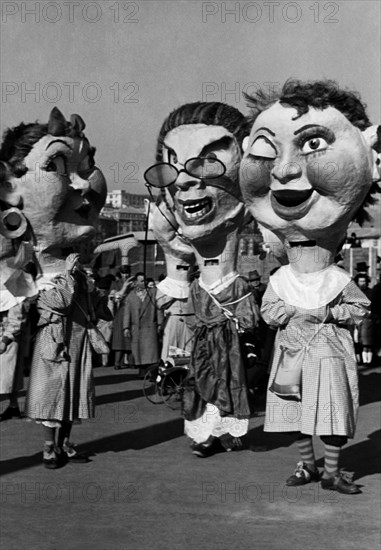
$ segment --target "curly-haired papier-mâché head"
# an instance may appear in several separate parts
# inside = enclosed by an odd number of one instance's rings
[[[280,92],[276,92],[270,95],[260,89],[251,95],[246,93],[243,94],[250,110],[249,122],[251,127],[259,115],[278,101],[282,106],[289,106],[295,108],[298,114],[295,119],[300,117],[307,113],[310,107],[320,110],[323,110],[330,106],[338,110],[356,127],[363,131],[372,126],[366,111],[366,105],[362,102],[359,93],[340,88],[336,81],[330,79],[318,81],[308,81],[304,82],[297,79],[287,79]],[[356,212],[353,220],[361,225],[371,219],[365,208],[376,203],[375,193],[380,192],[378,181],[374,181],[365,199]],[[377,153],[381,153],[381,127],[379,126],[377,131],[378,139],[373,148]]]

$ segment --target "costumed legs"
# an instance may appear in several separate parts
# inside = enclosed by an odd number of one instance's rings
[[[285,483],[289,486],[297,486],[304,485],[313,481],[317,481],[321,480],[322,489],[331,490],[335,490],[344,494],[355,494],[361,492],[358,486],[352,482],[351,478],[339,471],[338,465],[340,455],[341,447],[346,444],[348,438],[344,436],[331,435],[325,436],[319,436],[324,444],[324,470],[321,476],[315,462],[315,457],[312,436],[307,434],[299,433],[297,439],[297,445],[301,456],[301,460],[298,464],[294,474],[289,477]]]

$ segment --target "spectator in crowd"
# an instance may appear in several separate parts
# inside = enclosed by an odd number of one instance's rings
[[[355,232],[352,232],[350,237],[347,238],[347,242],[350,246],[352,248],[357,248],[361,247],[361,242],[359,238],[357,236]]]
[[[101,297],[99,293],[81,268],[78,254],[70,254],[66,260],[66,271],[52,280],[50,286],[40,291],[37,301],[37,307],[40,313],[39,325],[32,361],[29,385],[26,402],[26,416],[34,419],[43,425],[45,441],[43,451],[43,464],[46,468],[55,469],[61,466],[64,462],[83,463],[88,461],[87,457],[77,452],[70,438],[73,422],[94,417],[95,402],[93,372],[93,353],[87,333],[88,319],[102,318],[106,320],[112,319],[111,313],[107,307],[107,300]]]
[[[371,313],[373,318],[374,324],[374,335],[375,347],[377,347],[377,355],[381,357],[381,269],[378,274],[378,281],[372,290],[371,299]]]
[[[258,306],[261,307],[262,299],[266,289],[266,285],[261,282],[261,277],[256,269],[249,272],[247,277],[249,282],[249,285],[252,291]]]
[[[124,334],[123,323],[125,308],[125,300],[135,283],[135,277],[131,276],[130,265],[122,265],[120,269],[120,278],[112,284],[110,294],[114,304],[114,316],[112,336],[111,346],[115,354],[114,363],[114,369],[118,370],[126,368],[132,362],[131,347],[131,339]]]
[[[140,376],[144,376],[145,371],[147,367],[156,363],[159,361],[159,350],[158,331],[161,329],[158,317],[158,311],[156,305],[156,289],[147,289],[145,285],[145,280],[144,273],[138,272],[135,277],[134,289],[126,296],[123,317],[123,326],[125,338],[131,338],[131,346],[132,356],[135,366],[140,369]]]
[[[149,278],[146,279],[146,287],[149,288],[156,288],[156,284],[154,280],[154,279],[149,277]]]
[[[111,284],[115,279],[113,275],[109,274],[101,278],[96,282],[96,286],[101,296],[108,298],[107,306],[114,316],[114,302],[110,293]],[[102,334],[105,340],[111,348],[111,341],[113,333],[113,320],[109,320],[99,319],[97,323],[98,328]],[[101,363],[103,367],[107,367],[109,363],[109,359],[110,353],[101,355]]]
[[[356,356],[358,364],[362,365],[366,368],[371,365],[373,357],[374,333],[374,317],[372,313],[369,317],[364,318],[355,330],[354,333]],[[365,273],[358,273],[354,279],[354,280],[357,285],[366,296],[370,301],[372,297],[372,290],[369,288],[370,280],[369,276]]]

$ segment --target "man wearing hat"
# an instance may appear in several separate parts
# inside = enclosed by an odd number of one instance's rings
[[[266,289],[266,285],[261,282],[261,277],[256,269],[249,272],[247,277],[249,282],[250,287],[257,303],[259,307],[261,306],[262,298]]]
[[[358,262],[356,265],[356,272],[357,270],[358,274],[363,273],[368,274],[369,266],[365,263],[367,262]]]

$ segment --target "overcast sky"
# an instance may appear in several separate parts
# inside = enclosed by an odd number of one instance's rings
[[[50,110],[56,105],[67,117],[78,112],[86,121],[88,138],[97,148],[96,160],[104,171],[110,189],[119,188],[134,192],[145,192],[142,173],[153,162],[156,137],[161,123],[169,112],[185,102],[201,100],[225,101],[248,113],[240,92],[258,87],[280,87],[289,76],[307,79],[334,78],[342,85],[358,91],[366,103],[373,122],[380,122],[380,2],[363,0],[325,1],[297,1],[218,2],[147,0],[133,2],[99,1],[29,1],[25,2],[2,1],[1,66],[2,93],[1,110],[1,131],[22,121],[47,121]]]

